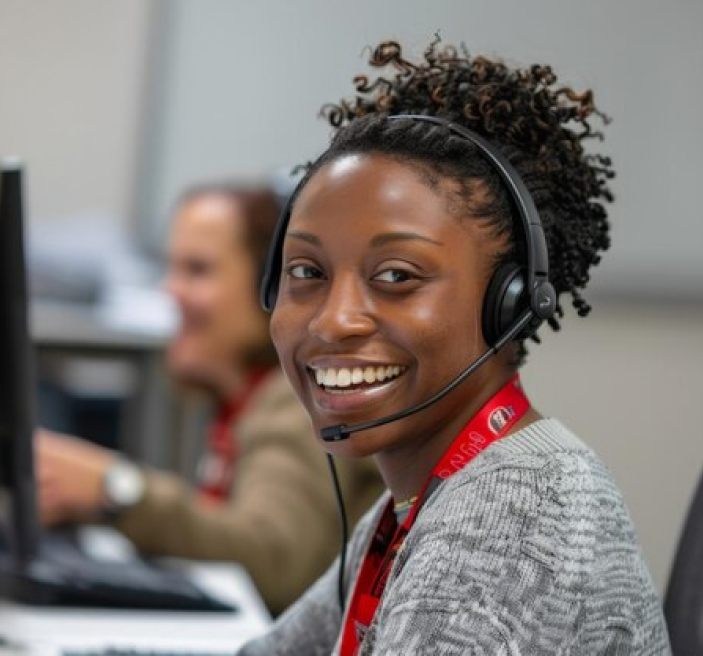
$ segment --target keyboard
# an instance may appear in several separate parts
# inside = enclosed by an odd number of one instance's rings
[[[165,569],[143,560],[124,562],[91,559],[68,541],[51,541],[43,544],[39,557],[19,568],[0,564],[0,582],[11,598],[24,603],[34,605],[157,610],[235,612],[237,607],[211,596],[181,573]]]

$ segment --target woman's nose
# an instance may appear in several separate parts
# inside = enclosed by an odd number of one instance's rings
[[[310,332],[324,341],[331,343],[337,342],[352,337],[367,336],[374,333],[376,329],[376,323],[373,314],[373,305],[361,281],[350,276],[336,279],[329,285],[328,291],[321,305],[310,322],[309,327]]]
[[[177,307],[181,308],[187,304],[188,294],[188,286],[186,281],[182,275],[175,271],[169,271],[164,277],[161,282],[161,287],[171,298]]]
[[[182,294],[182,285],[173,277],[169,276],[162,281],[162,288],[169,296],[174,303],[180,306],[182,303],[183,292]]]

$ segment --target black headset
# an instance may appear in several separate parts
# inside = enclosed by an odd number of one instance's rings
[[[519,174],[505,156],[481,136],[461,126],[439,117],[424,115],[399,114],[387,117],[387,120],[406,120],[426,122],[442,126],[473,144],[497,172],[508,190],[518,215],[525,240],[526,264],[508,263],[500,266],[490,280],[483,303],[482,320],[483,335],[487,344],[494,345],[522,318],[527,310],[531,310],[532,318],[512,339],[519,340],[524,339],[534,333],[541,323],[553,315],[556,307],[556,292],[549,281],[548,252],[541,221],[533,200]],[[282,257],[283,243],[295,197],[295,192],[289,199],[281,214],[272,239],[261,289],[261,300],[263,308],[269,312],[273,311],[276,303],[282,270]]]

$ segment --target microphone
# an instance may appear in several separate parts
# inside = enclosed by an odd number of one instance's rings
[[[322,440],[326,442],[335,442],[347,439],[353,434],[390,423],[399,420],[416,413],[432,405],[440,400],[460,384],[524,330],[536,316],[533,308],[528,308],[516,319],[515,323],[504,332],[489,349],[471,363],[457,376],[432,396],[426,400],[389,415],[373,420],[349,425],[341,424],[326,427],[321,429],[320,434]]]

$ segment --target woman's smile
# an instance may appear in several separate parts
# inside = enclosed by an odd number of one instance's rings
[[[318,364],[307,366],[315,403],[321,410],[339,413],[356,412],[375,405],[383,405],[394,392],[400,382],[400,378],[406,373],[408,367],[400,364],[389,364],[368,362],[338,366]]]

